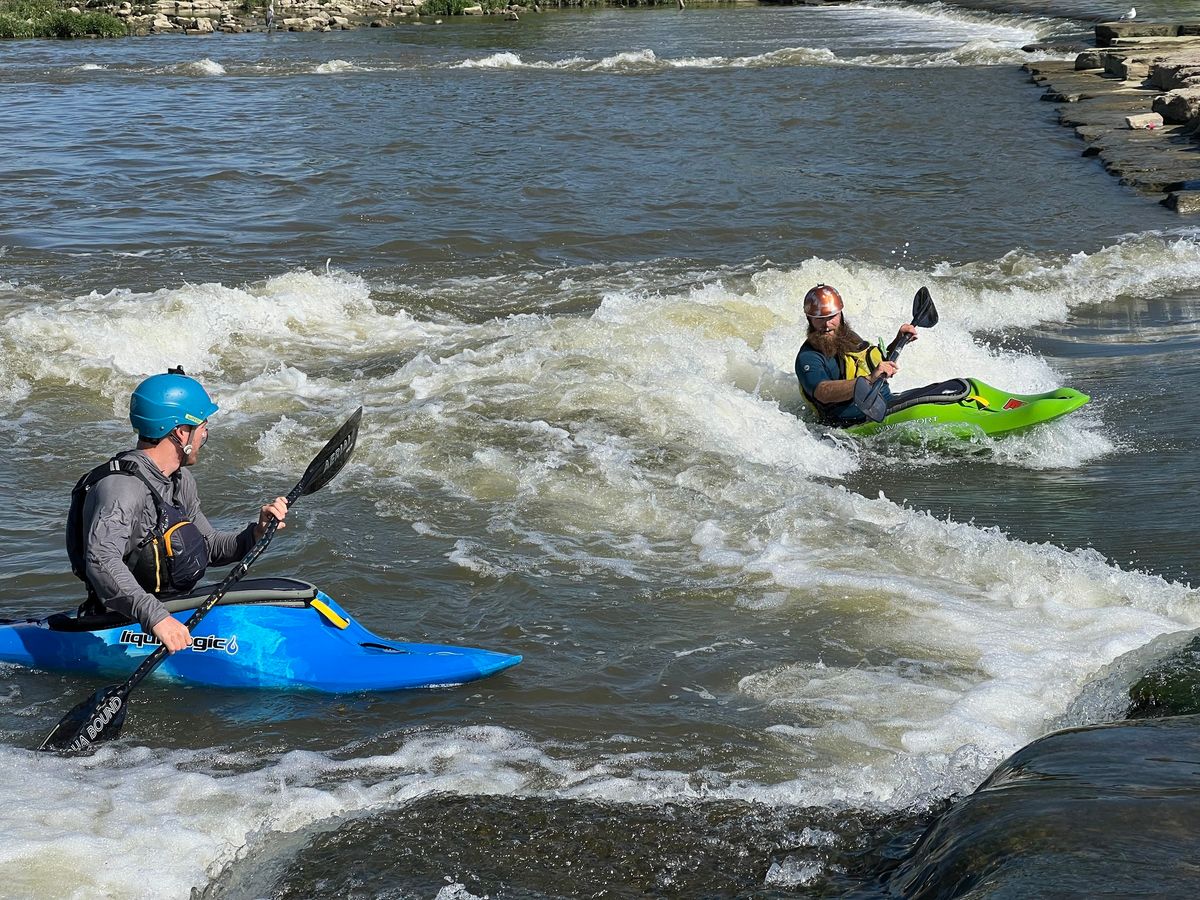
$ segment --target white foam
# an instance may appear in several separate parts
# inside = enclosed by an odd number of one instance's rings
[[[178,66],[178,70],[183,74],[197,75],[207,77],[222,76],[226,74],[226,68],[219,63],[209,58],[204,58],[198,61],[185,63]]]
[[[556,745],[552,751],[511,730],[487,726],[421,732],[384,752],[345,760],[303,750],[260,760],[222,750],[158,752],[138,747],[103,747],[93,758],[63,758],[8,748],[0,749],[0,787],[6,798],[0,821],[6,840],[0,847],[0,873],[11,896],[130,897],[186,896],[192,888],[202,889],[227,866],[250,860],[259,846],[272,846],[274,834],[301,832],[323,822],[391,808],[434,794],[535,796],[646,803],[753,798],[760,793],[754,786],[663,767],[664,760],[645,750],[604,755],[600,761],[589,762],[587,748]],[[144,852],[149,835],[155,848],[152,861]],[[821,846],[820,835],[810,835],[806,844]]]
[[[877,52],[856,56],[840,55],[829,47],[789,46],[736,57],[723,55],[666,57],[650,48],[626,50],[597,59],[578,57],[556,60],[529,60],[513,52],[500,52],[454,64],[458,68],[538,70],[581,73],[654,74],[683,69],[706,70],[783,67],[848,66],[903,68],[1010,65],[1034,61],[1073,58],[1073,54],[1038,51],[1027,54],[1019,48],[1071,27],[1058,19],[1002,15],[962,10],[940,3],[915,6],[885,2],[859,3],[841,7],[805,11],[805,22],[817,23],[805,33],[818,32],[826,21],[843,28],[849,19],[866,43],[879,45]]]
[[[228,366],[239,372],[234,383],[224,391],[223,407],[238,408],[247,389],[255,394],[296,392],[302,385],[299,369],[278,366],[280,355],[295,359],[319,351],[328,356],[340,347],[379,348],[418,344],[442,329],[431,323],[418,323],[403,310],[389,311],[375,306],[366,283],[352,275],[294,272],[269,279],[262,284],[238,289],[210,283],[144,293],[118,290],[40,304],[12,313],[6,320],[6,336],[28,377],[97,386],[117,399],[128,392],[130,380],[178,364],[198,375],[213,375]]]
[[[455,882],[441,887],[435,896],[435,900],[487,900],[488,894],[481,897],[470,892],[463,884]],[[447,875],[447,881],[452,880]]]
[[[842,57],[827,47],[787,47],[744,56],[664,57],[647,48],[622,52],[598,59],[576,57],[560,60],[526,60],[517,53],[506,51],[454,64],[454,68],[574,72],[580,73],[653,74],[679,70],[722,70],[727,69],[822,66],[849,66],[895,68],[942,67],[1022,64],[1026,62],[1070,58],[1070,56],[1046,52],[1024,53],[1019,47],[989,38],[973,38],[944,50],[913,52],[895,52]]]
[[[476,69],[519,70],[578,70],[586,68],[590,63],[583,56],[550,61],[540,60],[526,61],[519,54],[509,51],[502,51],[477,59],[469,59],[450,66],[454,68]]]
[[[837,65],[840,59],[829,48],[787,47],[755,55],[732,58],[724,61],[724,65],[733,68],[764,68],[778,66],[796,66]],[[715,63],[710,67],[718,67]]]
[[[773,861],[764,879],[764,885],[769,887],[792,888],[804,887],[829,873],[828,867],[812,860],[799,860],[789,857],[781,861]]]
[[[0,778],[6,801],[0,813],[0,825],[7,839],[0,846],[0,872],[8,896],[130,897],[186,896],[192,887],[203,888],[222,868],[245,854],[260,836],[272,831],[292,832],[329,818],[390,806],[438,791],[471,794],[511,793],[528,785],[532,776],[567,769],[527,744],[521,737],[498,729],[464,729],[446,734],[428,734],[408,742],[392,755],[344,761],[300,750],[246,770],[248,759],[220,751],[158,753],[137,747],[103,748],[91,759],[65,758],[0,747],[4,773]],[[153,860],[146,857],[146,840],[154,845]]]
[[[340,74],[350,72],[357,72],[370,71],[370,69],[362,67],[348,61],[340,59],[334,59],[318,65],[313,69],[315,74]]]
[[[963,28],[986,31],[990,35],[1004,38],[1014,43],[1027,43],[1036,38],[1045,38],[1057,32],[1074,31],[1077,26],[1066,20],[1049,17],[999,13],[983,10],[973,10],[941,2],[913,4],[897,0],[860,0],[854,4],[828,11],[838,15],[853,15],[867,9],[874,9],[893,20],[907,21],[918,25],[916,30],[923,32],[946,30],[955,35]]]
[[[994,762],[1046,731],[1097,672],[1119,656],[1161,635],[1200,626],[1196,591],[1147,575],[1123,572],[1093,552],[1011,541],[998,531],[949,522],[835,488],[810,491],[797,511],[767,536],[749,539],[712,521],[699,526],[693,538],[704,561],[788,588],[795,607],[815,606],[841,623],[841,641],[892,661],[847,668],[804,662],[746,676],[738,687],[779,714],[777,730],[803,757],[828,763],[831,781],[853,784],[861,767],[872,772],[865,795],[882,804],[912,797],[912,765],[918,762],[931,797],[963,778],[982,777]],[[962,769],[962,753],[974,753],[974,769]]]
[[[665,67],[652,49],[642,49],[635,51],[625,51],[602,59],[586,68],[592,71],[653,71]]]
[[[58,300],[32,290],[3,291],[2,372],[35,385],[64,381],[124,398],[133,377],[181,361],[217,382],[223,410],[267,422],[258,447],[265,456],[305,460],[317,435],[299,414],[320,403],[343,410],[353,398],[371,409],[371,440],[360,442],[356,477],[383,514],[420,518],[431,537],[444,530],[451,562],[489,578],[557,569],[581,578],[594,571],[650,583],[679,578],[735,584],[739,608],[769,605],[837,619],[840,644],[870,657],[860,665],[798,657],[769,670],[739,672],[743,700],[766,712],[777,757],[774,773],[703,786],[705,795],[784,803],[847,802],[902,806],[972,788],[995,761],[1063,716],[1091,676],[1121,654],[1160,635],[1200,625],[1195,591],[1114,567],[1094,553],[1012,541],[997,531],[939,520],[880,498],[864,499],[828,482],[860,465],[861,447],[833,442],[794,414],[801,407],[791,363],[803,333],[802,296],[818,280],[840,286],[860,333],[889,338],[922,283],[932,288],[942,321],[905,352],[901,375],[912,384],[970,373],[1023,392],[1061,382],[1051,363],[1027,350],[995,349],[974,332],[1062,321],[1074,305],[1161,294],[1193,283],[1200,274],[1200,249],[1191,234],[1139,235],[1090,254],[1059,256],[1014,253],[997,260],[925,271],[815,258],[791,270],[765,269],[731,287],[719,278],[652,291],[653,272],[639,272],[636,287],[608,287],[590,313],[506,316],[485,322],[427,321],[373,297],[365,281],[343,274],[288,273],[253,286],[193,285],[151,293],[112,292]],[[538,757],[539,791],[645,802],[700,796],[680,760],[627,759],[583,774],[520,743],[519,753]],[[1071,466],[1107,445],[1073,452],[1100,431],[1102,415],[1087,413],[995,448],[999,461],[1032,466],[1041,455]],[[487,541],[452,533],[430,506],[414,517],[404,505],[413,495],[466,497],[487,521]],[[480,762],[480,783],[509,782],[504,763]],[[688,685],[719,699],[716,685]]]
[[[1032,62],[1075,59],[1075,53],[1067,51],[1059,52],[1043,51],[1025,52],[1010,43],[989,38],[974,38],[946,50],[911,53],[880,53],[846,58],[840,61],[847,65],[884,68],[941,68],[945,67],[1019,65]]]
[[[502,578],[508,571],[502,567],[489,563],[475,555],[473,551],[478,549],[478,545],[472,542],[460,539],[456,542],[452,551],[446,555],[450,562],[468,571],[491,578]]]

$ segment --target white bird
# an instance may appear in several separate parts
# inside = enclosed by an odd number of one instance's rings
[[[1136,7],[1131,7],[1129,11],[1125,14],[1120,17],[1120,20],[1127,21],[1132,21],[1136,16]]]

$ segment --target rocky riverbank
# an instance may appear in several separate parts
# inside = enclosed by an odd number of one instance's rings
[[[479,3],[462,0],[276,0],[269,18],[267,2],[228,2],[224,0],[160,0],[136,11],[128,1],[112,8],[113,14],[127,21],[131,34],[186,34],[237,33],[270,29],[295,32],[344,30],[362,26],[380,27],[450,15],[500,15],[510,20],[518,20],[522,14],[541,11],[541,5],[531,2],[500,2],[489,0]]]
[[[759,2],[755,0],[354,0],[228,0],[157,0],[149,3],[80,1],[73,5],[66,2],[54,13],[80,25],[73,29],[59,29],[43,34],[14,29],[10,35],[0,29],[0,37],[62,37],[167,34],[200,35],[272,30],[293,31],[327,31],[440,21],[441,16],[498,16],[510,21],[519,21],[523,15],[539,13],[544,9],[592,6],[709,6]],[[97,16],[114,23],[117,30],[100,30],[87,23]]]
[[[1200,212],[1200,47],[1200,22],[1111,22],[1095,25],[1096,46],[1079,53],[1073,62],[1039,62],[1025,65],[1035,83],[1046,87],[1041,99],[1060,104],[1059,119],[1087,143],[1082,155],[1098,157],[1105,169],[1135,189],[1158,198],[1166,205],[1182,213]]]

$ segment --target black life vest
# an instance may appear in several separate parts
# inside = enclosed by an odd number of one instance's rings
[[[146,592],[159,595],[189,592],[201,579],[209,563],[208,547],[200,530],[180,507],[162,500],[135,462],[122,458],[128,451],[93,469],[79,479],[72,491],[66,527],[66,544],[72,572],[87,585],[90,600],[97,600],[94,588],[86,576],[86,553],[83,512],[88,493],[99,482],[109,476],[119,474],[138,478],[145,486],[155,506],[155,524],[150,531],[123,560]]]

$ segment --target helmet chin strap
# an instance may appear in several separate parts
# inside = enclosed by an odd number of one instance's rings
[[[181,452],[183,457],[181,464],[186,465],[188,457],[192,454],[194,449],[193,440],[194,434],[196,429],[193,427],[190,432],[188,442],[185,446],[172,429],[169,436],[171,440]]]

